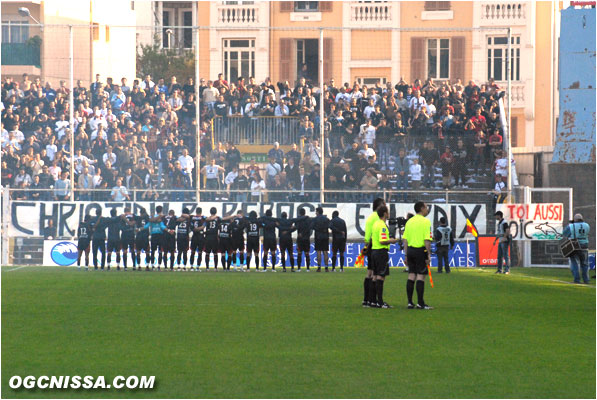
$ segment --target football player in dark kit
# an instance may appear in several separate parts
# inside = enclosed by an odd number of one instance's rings
[[[429,212],[428,208],[424,202],[417,202],[414,207],[416,215],[408,220],[405,226],[405,230],[403,236],[403,244],[406,249],[406,263],[409,269],[407,284],[408,309],[416,308],[412,301],[413,293],[415,289],[415,280],[418,299],[417,309],[431,310],[434,308],[424,303],[424,288],[425,278],[428,273],[428,266],[430,265],[431,245],[431,221],[426,218]]]
[[[123,222],[122,218],[118,217],[116,209],[112,208],[110,211],[111,218],[109,219],[108,228],[107,255],[108,270],[110,269],[111,259],[112,252],[116,252],[116,258],[117,270],[120,270],[120,263],[121,259],[120,255],[121,243],[121,231],[123,226]]]
[[[332,219],[330,223],[330,228],[332,231],[332,271],[335,271],[338,252],[340,256],[340,271],[343,272],[343,268],[345,263],[345,258],[344,254],[346,250],[347,233],[347,229],[345,221],[339,217],[339,213],[337,210],[332,213]]]
[[[250,262],[253,255],[254,257],[256,270],[259,270],[259,237],[260,235],[259,230],[261,226],[259,220],[255,211],[251,211],[248,218],[246,220],[245,228],[247,232],[247,255],[246,260],[247,271],[250,271]]]
[[[174,210],[169,210],[169,214],[164,217],[163,221],[167,228],[167,229],[164,233],[163,239],[164,249],[164,253],[163,258],[164,268],[167,269],[167,258],[168,252],[170,255],[170,270],[172,271],[174,268],[174,263],[176,255],[176,236],[177,218],[175,215]]]
[[[448,256],[450,248],[454,246],[454,234],[452,230],[448,225],[445,217],[441,217],[439,223],[440,221],[440,226],[435,229],[434,238],[436,242],[436,253],[438,260],[438,273],[442,273],[442,270],[445,265],[446,273],[450,273],[449,259]]]
[[[310,238],[312,230],[311,229],[311,217],[306,216],[306,212],[304,208],[299,208],[299,217],[294,219],[293,222],[297,229],[297,260],[298,272],[302,271],[301,270],[301,266],[302,256],[304,254],[306,266],[308,273],[310,270]]]
[[[192,228],[190,220],[190,211],[187,207],[183,208],[181,217],[177,221],[177,229],[176,246],[178,250],[177,260],[178,270],[182,269],[181,268],[181,260],[183,264],[182,270],[186,272],[187,259],[187,255],[189,247],[189,233]]]
[[[101,253],[101,269],[103,270],[105,266],[106,258],[106,233],[105,231],[110,220],[111,219],[107,218],[101,217],[101,210],[96,208],[96,218],[92,220],[91,225],[93,230],[92,239],[92,255],[93,259],[94,269],[98,270],[98,265],[97,254],[99,250]]]
[[[281,261],[283,269],[283,272],[286,272],[286,252],[288,255],[291,267],[291,272],[294,272],[294,262],[293,247],[292,232],[296,230],[291,220],[289,220],[286,212],[282,212],[281,217],[278,221],[279,243],[280,247]]]
[[[146,271],[148,271],[151,260],[150,248],[149,239],[149,230],[146,226],[149,222],[150,218],[145,208],[141,208],[140,213],[141,215],[135,217],[136,225],[136,235],[135,239],[136,255],[136,263],[140,271],[141,269],[141,250],[145,251],[146,263]]]
[[[205,236],[204,232],[205,226],[205,222],[206,218],[202,214],[202,207],[197,207],[195,215],[191,216],[190,221],[191,226],[193,234],[191,240],[191,244],[190,265],[192,270],[193,268],[195,253],[197,253],[197,271],[200,271],[199,266],[200,268],[202,257],[203,252],[205,245]]]
[[[89,257],[92,228],[91,229],[90,221],[91,217],[87,214],[83,220],[79,225],[77,232],[78,243],[77,244],[78,253],[77,264],[78,268],[80,268],[80,263],[83,253],[85,253],[85,264],[87,271],[89,266]]]
[[[159,270],[162,261],[164,249],[164,233],[156,228],[151,234],[151,261],[152,269],[156,268],[156,261],[155,254],[158,250],[158,256],[157,265]],[[163,211],[162,206],[156,206],[155,210],[157,214],[152,218],[150,218],[149,222],[154,223],[158,222],[162,222],[163,218],[162,210]]]
[[[239,210],[234,218],[231,223],[232,247],[235,265],[236,270],[236,265],[240,265],[242,271],[242,266],[244,263],[245,256],[244,255],[245,247],[244,232],[246,224],[246,220],[243,216],[243,211]]]
[[[121,237],[122,241],[123,264],[125,270],[127,269],[128,257],[128,250],[130,250],[132,261],[134,271],[136,268],[135,239],[135,233],[136,217],[132,214],[130,206],[126,206],[124,210],[123,218],[124,218]]]
[[[206,226],[205,231],[205,257],[206,269],[209,270],[209,257],[213,252],[214,258],[215,269],[217,272],[218,264],[218,260],[217,253],[219,248],[218,237],[220,218],[216,216],[217,210],[214,206],[210,210],[210,215],[205,222]]]
[[[263,257],[262,261],[263,267],[263,271],[266,271],[267,267],[268,257],[269,259],[268,253],[272,252],[271,253],[272,265],[272,272],[275,272],[277,242],[275,232],[277,225],[276,219],[272,217],[272,213],[271,209],[268,209],[265,216],[261,217],[259,220],[263,229]]]
[[[328,265],[329,237],[330,220],[323,213],[323,207],[316,207],[316,217],[312,221],[312,228],[315,233],[315,249],[317,253],[318,268],[316,272],[321,272],[321,258],[323,252],[324,263],[326,272],[329,272]]]
[[[230,216],[225,218],[220,218],[218,230],[219,244],[219,251],[221,255],[221,261],[223,270],[227,271],[231,269],[230,268],[232,262],[233,248],[231,234],[231,227]]]

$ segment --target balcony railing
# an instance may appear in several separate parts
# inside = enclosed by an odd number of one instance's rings
[[[527,2],[492,2],[490,3],[482,3],[481,8],[481,20],[484,25],[503,25],[512,24],[517,25],[526,23],[527,15]]]
[[[39,68],[41,66],[40,57],[40,48],[39,46],[23,43],[2,43],[1,50],[2,65],[32,65]]]
[[[388,24],[392,23],[392,12],[393,2],[384,1],[382,2],[369,3],[353,2],[350,5],[350,22],[357,24],[371,23],[384,24]]]
[[[259,7],[256,5],[222,5],[217,8],[218,18],[218,23],[226,25],[241,26],[255,24],[259,23]]]

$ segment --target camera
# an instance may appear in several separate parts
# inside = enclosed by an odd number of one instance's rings
[[[387,220],[389,232],[391,238],[396,238],[396,233],[397,231],[400,238],[401,239],[404,228],[407,221],[407,219],[403,217],[398,217],[396,218],[390,218]],[[400,240],[400,246],[402,250],[402,243]]]

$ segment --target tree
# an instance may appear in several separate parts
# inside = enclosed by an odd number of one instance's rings
[[[170,77],[176,76],[181,83],[188,77],[194,77],[195,62],[194,55],[192,50],[160,48],[160,38],[156,34],[152,44],[146,45],[141,44],[138,48],[136,63],[137,75],[142,77],[149,74],[157,81],[157,79],[163,78],[168,85]]]

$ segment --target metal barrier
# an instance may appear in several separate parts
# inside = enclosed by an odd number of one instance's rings
[[[300,123],[300,119],[296,117],[270,117],[262,116],[256,117],[236,116],[218,117],[213,120],[214,138],[216,142],[231,142],[237,144],[266,145],[270,145],[277,142],[283,145],[290,145],[294,143],[298,143],[302,135],[299,133]]]

